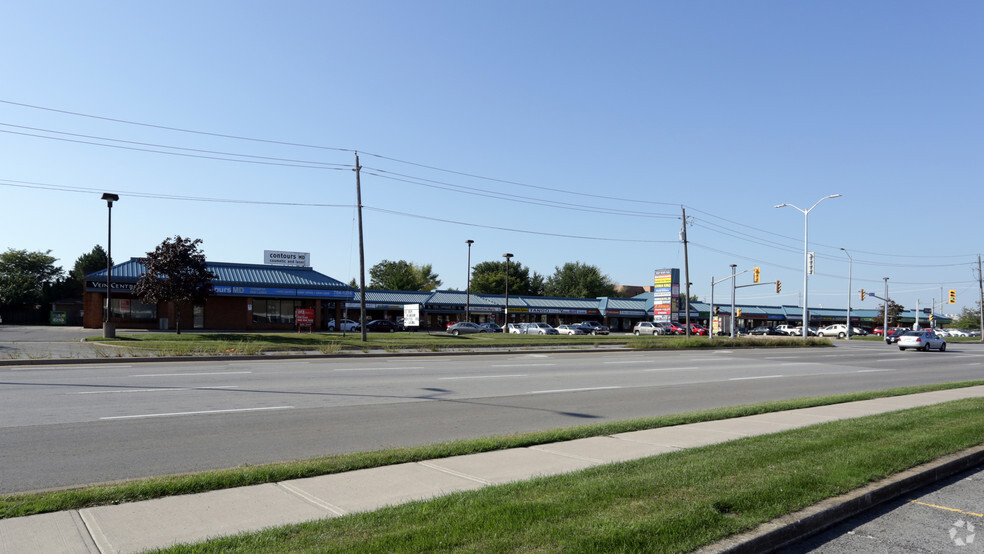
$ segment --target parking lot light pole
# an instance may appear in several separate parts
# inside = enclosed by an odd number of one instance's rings
[[[802,310],[803,318],[803,331],[802,335],[804,339],[808,338],[809,326],[808,303],[808,261],[809,257],[808,246],[808,214],[824,200],[830,198],[836,198],[842,196],[840,193],[823,197],[814,204],[808,209],[804,210],[794,205],[786,203],[774,206],[776,208],[791,207],[804,214],[804,274],[803,297],[803,306]]]
[[[111,298],[111,271],[112,267],[111,256],[111,217],[113,202],[119,200],[119,195],[111,193],[104,193],[100,199],[107,201],[108,211],[108,226],[107,249],[107,272],[106,281],[107,285],[106,296],[106,311],[104,315],[103,330],[103,338],[115,338],[115,328],[111,320],[112,311]]]
[[[474,242],[474,240],[469,239],[465,241],[468,246],[468,266],[466,292],[466,321],[470,321],[470,277],[471,273],[470,254],[471,246]]]
[[[506,327],[509,323],[508,318],[508,302],[509,296],[508,297],[509,264],[510,260],[514,255],[511,253],[505,253],[502,255],[506,260],[506,271],[505,294],[505,300],[504,323],[503,328],[506,333]]]
[[[849,282],[848,289],[849,291],[847,305],[847,322],[846,339],[850,341],[852,328],[851,323],[851,305],[852,285],[853,258],[845,248],[840,248],[849,257]]]

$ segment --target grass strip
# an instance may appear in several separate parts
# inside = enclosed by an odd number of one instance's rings
[[[984,442],[984,399],[973,398],[913,409],[835,422],[589,469],[575,473],[498,486],[337,518],[284,527],[162,550],[171,553],[239,552],[411,552],[434,551],[477,552],[688,552],[896,473]]]
[[[692,423],[717,420],[810,407],[965,387],[984,385],[984,380],[937,384],[809,398],[795,399],[737,406],[672,415],[579,426],[553,430],[446,442],[433,445],[327,456],[289,462],[240,467],[199,473],[135,480],[117,484],[98,485],[55,491],[0,496],[0,519],[89,507],[139,501],[184,494],[192,494],[237,487],[284,481],[389,465],[506,449]]]

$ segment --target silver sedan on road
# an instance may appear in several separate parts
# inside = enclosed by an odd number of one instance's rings
[[[902,352],[908,348],[912,348],[925,351],[932,349],[937,349],[941,352],[946,351],[946,340],[939,336],[935,332],[931,331],[909,331],[905,333],[899,338],[898,343],[899,348]]]

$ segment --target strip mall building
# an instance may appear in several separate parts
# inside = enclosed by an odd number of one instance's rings
[[[297,329],[296,309],[314,310],[312,330],[326,330],[330,321],[346,318],[358,321],[361,301],[357,290],[310,267],[285,267],[276,265],[208,262],[206,267],[216,275],[213,294],[200,305],[182,307],[181,329],[274,331]],[[615,331],[630,331],[638,321],[652,321],[659,304],[651,291],[631,298],[559,298],[555,297],[471,294],[461,291],[434,291],[430,292],[366,290],[367,320],[384,319],[395,321],[402,317],[406,304],[419,306],[422,330],[444,330],[448,322],[466,320],[504,324],[502,315],[508,302],[509,323],[544,322],[554,326],[588,320],[600,321]],[[112,320],[118,329],[176,329],[176,311],[171,303],[145,304],[133,294],[135,284],[146,268],[138,257],[112,267],[110,282],[111,286]],[[802,324],[802,309],[797,306],[771,306],[736,304],[740,312],[735,325],[740,329],[763,325]],[[85,328],[100,328],[103,323],[107,288],[106,269],[86,276],[83,322]],[[811,325],[821,326],[845,322],[846,309],[810,308]],[[851,309],[851,320],[854,325],[869,329],[882,324],[879,310]],[[690,321],[708,326],[712,311],[709,303],[690,302]],[[928,314],[907,310],[900,315],[900,325],[912,326],[918,314],[921,326],[929,326]],[[687,314],[674,303],[673,321],[684,321]],[[718,315],[728,317],[732,306],[717,303]],[[934,313],[935,323],[946,325],[950,318]]]

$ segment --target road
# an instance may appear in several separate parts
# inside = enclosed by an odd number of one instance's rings
[[[984,377],[984,347],[978,344],[952,345],[946,353],[901,352],[880,342],[839,341],[836,348],[632,352],[510,353],[490,355],[456,355],[201,362],[177,361],[0,366],[0,494],[288,460],[619,420],[773,400],[972,379]]]

